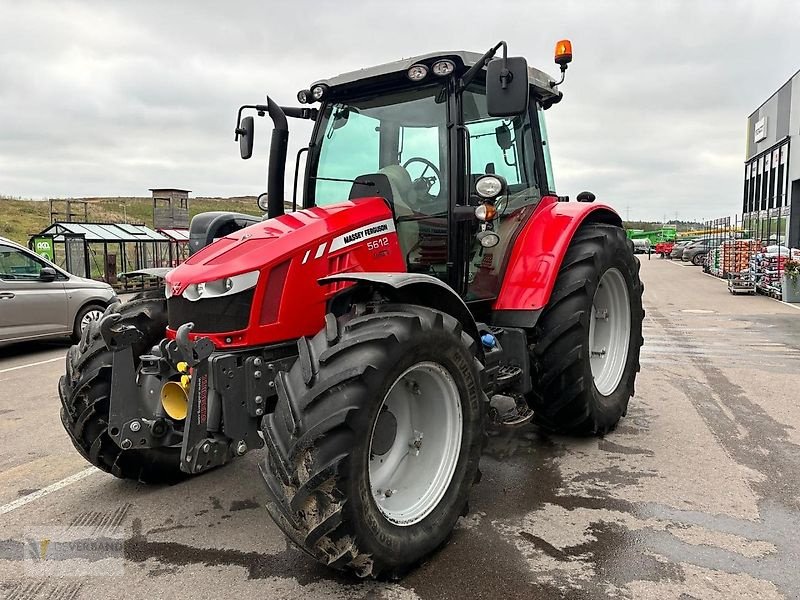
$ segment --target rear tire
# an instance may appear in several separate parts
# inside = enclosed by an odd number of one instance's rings
[[[642,302],[643,285],[639,277],[639,260],[634,256],[632,245],[620,227],[591,223],[582,226],[576,233],[565,255],[550,300],[532,333],[531,360],[534,388],[528,398],[538,423],[555,432],[582,435],[602,435],[614,428],[621,417],[626,413],[629,400],[634,393],[635,377],[640,368],[639,360],[644,312]],[[590,348],[590,341],[597,341],[598,330],[595,326],[600,318],[611,331],[603,341],[603,348]],[[608,295],[612,286],[618,287],[619,300],[613,301],[614,294]],[[610,371],[605,371],[604,360],[617,362],[608,367]],[[628,305],[628,314],[613,307]],[[607,287],[598,293],[601,282]],[[595,361],[593,373],[592,355]]]
[[[314,337],[298,340],[299,358],[289,372],[280,374],[276,382],[279,397],[275,412],[264,418],[262,427],[269,454],[261,469],[269,491],[268,511],[287,536],[304,551],[327,566],[355,572],[358,576],[398,576],[444,542],[460,516],[466,514],[469,491],[476,477],[482,441],[483,398],[474,352],[475,342],[461,330],[460,324],[447,314],[419,306],[386,305],[372,313],[338,321],[329,313],[325,329]],[[387,443],[406,447],[405,461],[430,461],[433,456],[452,457],[451,476],[437,489],[432,483],[426,490],[439,490],[439,498],[406,523],[388,509],[371,484],[377,459],[390,453],[378,448],[378,427],[385,428],[383,404],[409,370],[426,367],[442,373],[457,388],[456,401],[460,415],[458,442],[445,452],[431,451],[446,433],[423,423],[419,455],[408,453],[411,442],[401,438],[400,417],[388,415],[397,424]],[[426,496],[425,484],[392,490],[391,502]],[[438,394],[428,394],[414,401],[444,402]],[[417,469],[426,462],[405,463],[395,471]],[[420,395],[420,388],[411,380],[409,394]],[[435,415],[446,409],[436,407]]]
[[[180,447],[122,450],[109,435],[108,428],[109,403],[111,382],[112,354],[107,348],[100,334],[98,321],[92,321],[83,333],[80,342],[69,349],[66,358],[66,372],[59,382],[59,394],[62,402],[61,417],[62,423],[76,449],[91,464],[119,478],[132,479],[147,483],[165,483],[179,481],[187,476],[180,469]],[[126,303],[113,305],[106,312],[116,312],[122,316],[120,323],[133,325],[144,334],[143,339],[133,347],[134,363],[137,367],[140,355],[145,353],[163,338],[167,322],[166,302],[162,295],[143,294]]]

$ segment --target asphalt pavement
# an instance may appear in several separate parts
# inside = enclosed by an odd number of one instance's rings
[[[0,592],[13,599],[134,598],[495,598],[656,598],[660,599],[799,598],[800,590],[800,403],[796,402],[800,370],[800,309],[765,297],[729,295],[723,282],[690,266],[644,257],[642,272],[645,283],[645,344],[635,397],[617,429],[600,440],[549,436],[533,426],[492,435],[481,463],[483,478],[472,493],[469,515],[460,521],[448,544],[399,582],[363,581],[326,570],[289,545],[262,508],[266,498],[256,467],[259,456],[253,452],[225,467],[174,486],[148,486],[120,480],[89,467],[74,450],[61,427],[56,383],[64,368],[65,343],[27,344],[0,349]],[[55,558],[47,553],[71,532],[99,540],[94,559]]]

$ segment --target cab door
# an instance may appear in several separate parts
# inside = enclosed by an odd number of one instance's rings
[[[507,191],[495,200],[496,218],[483,226],[497,233],[500,241],[496,246],[485,248],[472,236],[467,269],[467,301],[490,300],[498,294],[501,285],[505,260],[518,233],[533,213],[548,185],[541,181],[540,154],[537,150],[537,128],[535,107],[515,117],[495,117],[488,114],[484,85],[472,84],[463,94],[464,129],[467,135],[467,191],[473,205],[481,200],[474,195],[474,187],[478,178],[486,174],[498,175],[506,181]]]
[[[40,278],[41,270],[48,265],[31,253],[9,245],[0,244],[0,340],[6,342],[41,337],[68,334],[72,331],[72,323],[68,322],[68,303],[62,279],[58,277],[53,281],[45,281]]]

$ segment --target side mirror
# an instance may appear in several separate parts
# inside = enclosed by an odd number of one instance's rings
[[[45,282],[51,282],[55,280],[57,276],[56,272],[53,268],[49,267],[43,267],[39,274],[39,280]]]
[[[248,116],[243,118],[237,131],[239,137],[240,153],[242,159],[249,159],[252,155],[254,139],[254,119],[252,116]]]
[[[345,108],[337,111],[334,116],[332,128],[334,130],[340,129],[346,125],[349,119],[350,113],[350,108]]]
[[[266,213],[268,210],[268,197],[267,193],[261,193],[257,198],[256,202],[259,209]]]
[[[495,129],[496,141],[498,147],[505,151],[511,149],[512,145],[513,145],[510,127],[504,123],[500,125]]]
[[[490,116],[508,117],[520,115],[528,108],[529,90],[527,62],[524,57],[510,57],[505,59],[495,59],[487,64],[486,84],[487,110]]]

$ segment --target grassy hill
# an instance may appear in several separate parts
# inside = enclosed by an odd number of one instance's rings
[[[50,203],[46,201],[15,199],[0,196],[0,236],[6,237],[22,244],[26,244],[30,236],[41,231],[50,224]],[[140,223],[153,227],[152,198],[118,198],[83,198],[88,201],[88,220],[93,222]],[[253,197],[238,197],[236,198],[191,198],[189,205],[191,217],[200,212],[216,210],[225,210],[261,215]],[[72,219],[78,221],[83,220],[83,206],[77,203],[72,206],[76,216]],[[54,209],[60,211],[60,218],[63,219],[64,203],[59,201]]]

